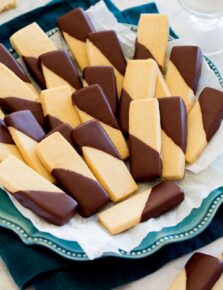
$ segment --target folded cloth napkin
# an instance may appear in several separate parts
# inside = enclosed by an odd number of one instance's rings
[[[80,289],[84,290],[111,289],[140,278],[153,272],[166,263],[182,255],[197,249],[215,240],[223,235],[223,229],[222,225],[223,217],[223,206],[221,206],[213,221],[205,231],[197,237],[187,241],[166,246],[156,253],[149,257],[137,260],[133,260],[114,258],[107,258],[86,262],[78,262],[66,260],[49,250],[39,246],[30,246],[24,245],[16,235],[8,230],[0,228],[0,253],[14,279],[21,289],[31,284],[38,290],[57,290],[61,289],[72,290]],[[34,10],[0,26],[0,41],[8,47],[10,47],[8,39],[15,31],[34,21],[38,22],[46,32],[55,27],[57,18],[72,9],[79,7],[86,9],[97,2],[97,0],[54,0],[45,6]],[[104,0],[107,6],[117,19],[120,22],[132,24],[137,24],[139,17],[141,13],[158,13],[156,5],[151,3],[123,11],[119,11],[110,0]],[[170,31],[173,37],[174,32]],[[0,287],[2,286],[0,280]]]

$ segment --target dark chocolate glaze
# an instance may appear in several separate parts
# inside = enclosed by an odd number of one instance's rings
[[[115,117],[105,96],[103,91],[99,85],[95,84],[96,85],[91,85],[81,89],[74,93],[73,92],[72,98],[73,104],[77,106],[77,107],[91,116],[96,119],[114,128],[119,129],[119,127]]]
[[[183,99],[180,97],[169,97],[167,98],[160,98],[159,101],[159,105],[161,122],[161,126],[163,130],[167,135],[168,137],[172,139],[175,144],[181,148],[184,153],[185,153],[186,149],[187,139],[187,112]]]
[[[66,81],[73,87],[78,90],[78,89],[82,88],[82,84],[76,68],[72,60],[68,54],[65,50],[56,50],[54,51],[48,52],[43,54],[39,57],[39,61],[46,67],[51,71]]]
[[[0,43],[0,63],[2,63],[8,68],[16,74],[19,78],[25,82],[30,82],[30,81],[22,67],[19,62],[17,62],[14,58],[3,45],[3,44]]]
[[[101,52],[122,75],[126,74],[125,73],[126,65],[126,60],[122,51],[119,40],[114,30],[107,30],[105,31],[101,31],[93,33],[88,34],[88,38]]]
[[[78,203],[78,211],[82,216],[87,217],[91,216],[103,207],[107,203],[109,199],[107,194],[100,184],[100,183],[95,180],[89,178],[82,175],[69,170],[61,169],[53,169],[52,174],[58,182],[64,189],[68,194],[76,199]]]
[[[129,112],[130,104],[132,100],[132,99],[125,89],[123,88],[121,93],[119,107],[119,124],[123,132],[128,133],[129,129]]]
[[[87,14],[80,7],[69,12],[62,16],[58,19],[57,24],[61,32],[65,32],[69,34],[71,36],[81,41],[85,42],[88,34],[95,31],[95,30],[91,21]]]
[[[56,132],[58,132],[71,144],[74,148],[74,146],[71,135],[73,129],[69,124],[65,123],[64,123],[60,125],[55,128],[49,132],[46,136],[47,137],[52,134]]]
[[[121,157],[116,148],[103,128],[98,121],[94,120],[93,120],[86,122],[76,127],[72,132],[72,137],[75,144],[78,149],[79,152],[81,152],[81,148],[84,146],[92,147],[107,153],[115,157],[116,158],[121,159]]]
[[[163,213],[168,211],[174,208],[181,203],[184,199],[184,193],[174,182],[170,181],[165,181],[153,187],[147,201],[144,209],[143,210],[141,217],[141,222],[143,222],[151,218],[157,217]]]
[[[83,73],[83,77],[89,86],[90,85],[96,84],[100,85],[103,90],[112,110],[114,114],[116,114],[117,102],[117,98],[116,83],[115,78],[114,71],[113,67],[107,66],[89,66],[84,69]]]
[[[171,52],[170,59],[174,64],[189,87],[196,93],[201,73],[201,69],[203,57],[202,53],[199,47],[195,46],[176,46],[174,47],[173,47]]]
[[[29,209],[42,218],[51,223],[60,226],[68,222],[74,215],[76,211],[77,206],[77,202],[69,196],[62,192],[55,192],[33,191],[29,191],[21,190],[23,191],[18,191],[12,194],[23,206]]]
[[[45,136],[45,133],[35,118],[31,111],[27,110],[22,110],[24,111],[18,111],[5,116],[4,120],[6,124],[8,127],[12,127],[30,137],[38,142],[42,140]]]
[[[4,121],[2,120],[0,120],[0,143],[11,144],[15,145],[14,144],[14,142]]]
[[[218,259],[215,257],[201,253],[195,253],[189,260],[185,266],[186,276],[187,280],[186,281],[186,290],[211,290],[214,285],[220,277],[223,271],[223,262]]]
[[[44,118],[41,104],[37,102],[19,98],[17,97],[5,97],[7,98],[0,99],[0,106],[2,107],[3,111],[7,113],[8,114],[19,111],[24,110],[30,110],[33,114],[41,126],[42,128],[44,125]]]
[[[162,168],[162,162],[160,156],[160,154],[155,150],[137,138],[131,135],[129,135],[129,139],[130,161],[130,171],[133,177],[136,181],[150,181],[154,180],[159,177],[160,177]]]
[[[203,124],[206,135],[207,141],[209,141],[218,129],[220,126],[223,116],[223,92],[220,91],[212,88],[206,87],[201,93],[198,100],[200,105],[202,116]]]
[[[41,89],[46,89],[46,85],[45,81],[41,68],[39,64],[38,58],[32,57],[22,56],[22,58],[27,68],[27,69],[34,80],[39,85]]]
[[[58,127],[60,125],[64,124],[64,122],[63,122],[56,117],[55,117],[51,115],[46,115],[45,118],[45,123],[47,132],[49,132],[54,129]]]

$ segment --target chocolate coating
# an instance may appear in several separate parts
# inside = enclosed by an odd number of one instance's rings
[[[14,142],[10,134],[8,129],[5,124],[3,120],[0,120],[0,143],[11,144],[15,145],[14,144]]]
[[[22,67],[19,62],[17,62],[14,58],[8,51],[4,46],[4,45],[0,43],[0,63],[2,63],[8,68],[16,74],[22,81],[26,82],[30,82],[30,81]]]
[[[77,91],[78,92],[73,93],[72,98],[73,104],[75,105],[81,110],[85,112],[94,118],[114,128],[119,129],[119,127],[114,115],[105,96],[103,91],[99,85],[95,84],[95,85],[88,86]]]
[[[147,201],[144,209],[143,210],[141,218],[141,222],[145,221],[151,218],[157,217],[163,213],[168,211],[172,209],[181,203],[184,199],[184,194],[181,190],[174,182],[170,181],[165,181],[153,187]],[[198,289],[196,288],[192,288],[196,290]]]
[[[180,97],[170,97],[166,98],[160,98],[159,100],[159,104],[161,123],[162,130],[166,133],[168,137],[172,139],[175,144],[181,148],[184,153],[185,153],[186,149],[187,139],[187,112],[183,99]]]
[[[75,198],[78,202],[78,211],[82,216],[87,217],[91,216],[95,213],[103,206],[107,203],[109,199],[107,194],[100,184],[95,180],[89,178],[82,175],[69,170],[61,169],[53,169],[52,174],[68,194]]]
[[[159,177],[160,177],[162,168],[162,162],[160,156],[160,154],[155,150],[137,138],[131,135],[129,135],[129,139],[130,161],[130,171],[133,177],[136,181],[150,181],[154,180]]]
[[[55,128],[49,132],[46,136],[47,137],[52,134],[56,132],[58,132],[71,144],[74,148],[74,146],[71,135],[73,129],[69,124],[65,123],[64,123],[60,125]]]
[[[223,92],[220,91],[212,88],[206,87],[201,93],[198,100],[200,105],[201,110],[204,129],[206,133],[206,135],[207,141],[211,141],[210,140],[213,136],[220,126],[223,116]]]
[[[196,93],[201,73],[201,69],[203,57],[202,53],[199,47],[195,46],[176,46],[174,47],[173,47],[171,52],[170,59],[174,64],[189,87]]]
[[[89,66],[84,69],[83,73],[83,77],[89,86],[90,85],[96,84],[100,85],[103,90],[111,108],[114,114],[116,113],[117,99],[116,83],[115,78],[114,71],[113,67],[107,66]]]
[[[4,119],[5,122],[8,127],[12,127],[30,137],[38,142],[42,140],[45,136],[45,133],[35,118],[31,111],[27,110],[22,110],[24,111],[20,111],[12,113],[6,116]]]
[[[88,34],[88,38],[101,52],[122,75],[124,76],[127,63],[121,48],[119,40],[114,30],[107,30],[105,31],[101,31],[93,33]]]
[[[46,115],[45,118],[45,123],[47,132],[49,132],[54,129],[58,127],[60,125],[64,124],[63,122],[56,117],[55,117],[51,115]]]
[[[41,104],[37,102],[19,98],[15,97],[8,97],[0,99],[0,104],[3,110],[4,111],[9,114],[15,112],[23,110],[30,110],[37,120],[41,126],[42,128],[44,125],[44,118]]]
[[[132,100],[132,99],[125,89],[122,89],[121,96],[120,95],[119,112],[119,124],[123,132],[128,133],[129,129],[129,112],[130,104]]]
[[[38,58],[32,57],[22,56],[22,58],[27,68],[27,69],[32,77],[40,87],[42,89],[46,89],[46,85],[44,77],[42,73],[42,72],[41,68],[39,64]]]
[[[85,42],[88,34],[95,31],[90,19],[86,13],[81,8],[77,8],[65,14],[58,19],[57,24],[61,32],[65,32],[69,34],[71,36],[81,41]]]
[[[187,280],[186,281],[186,290],[211,290],[214,285],[220,277],[223,271],[223,262],[218,259],[215,257],[208,255],[200,253],[195,253],[189,260],[185,266]]]
[[[78,89],[82,88],[82,84],[76,68],[70,57],[66,51],[64,50],[56,50],[54,51],[48,52],[43,54],[39,57],[39,61],[46,67],[51,71],[66,81],[73,87],[76,89]]]
[[[76,127],[72,132],[72,137],[75,144],[78,149],[79,152],[82,152],[81,148],[84,146],[92,147],[107,153],[115,157],[116,158],[121,159],[121,157],[116,148],[103,128],[98,121],[94,120],[93,120],[86,122]]]
[[[58,226],[61,226],[70,220],[74,215],[76,211],[77,205],[76,201],[74,200],[63,192],[55,192],[33,191],[28,191],[22,190],[14,193],[13,192],[13,196],[25,207],[29,209],[39,216],[41,217],[50,223],[54,224]]]

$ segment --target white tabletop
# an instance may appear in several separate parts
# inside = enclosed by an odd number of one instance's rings
[[[169,286],[191,255],[190,253],[167,264],[154,273],[139,280],[119,288],[119,290],[157,290],[167,290]],[[182,9],[177,0],[154,0],[158,6],[161,13],[167,14],[171,25],[175,32],[180,36],[190,38],[190,34],[179,16],[183,13]],[[48,0],[18,0],[18,4],[16,9],[0,14],[0,24],[14,18],[19,15],[29,11],[48,2]],[[13,280],[1,258],[0,259],[0,290],[18,290],[18,288]],[[200,249],[201,252],[217,256],[223,252],[223,237]],[[113,3],[121,10],[150,2],[146,0],[113,0]],[[223,73],[223,53],[209,57],[218,67],[221,73]]]

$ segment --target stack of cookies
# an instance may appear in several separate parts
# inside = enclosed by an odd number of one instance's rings
[[[166,63],[166,56],[169,28],[167,16],[158,14],[142,14],[139,20],[134,59],[126,60],[115,31],[96,31],[88,17],[82,9],[76,9],[59,18],[57,24],[72,56],[66,51],[57,48],[37,24],[33,23],[19,30],[11,36],[10,41],[29,73],[29,77],[21,65],[0,44],[0,105],[2,109],[0,116],[0,184],[22,204],[47,221],[56,225],[63,225],[77,212],[84,217],[89,217],[102,209],[110,201],[117,204],[99,213],[98,218],[102,225],[112,234],[123,232],[139,223],[158,216],[178,206],[184,200],[184,192],[173,182],[184,177],[185,164],[194,162],[200,155],[219,127],[223,116],[223,93],[212,88],[205,88],[197,100],[195,96],[201,74],[202,58],[201,50],[194,46],[177,46],[172,49],[170,59]],[[137,192],[138,186],[137,182],[150,182],[159,179],[159,183],[143,192]],[[125,162],[129,158],[129,170]]]

